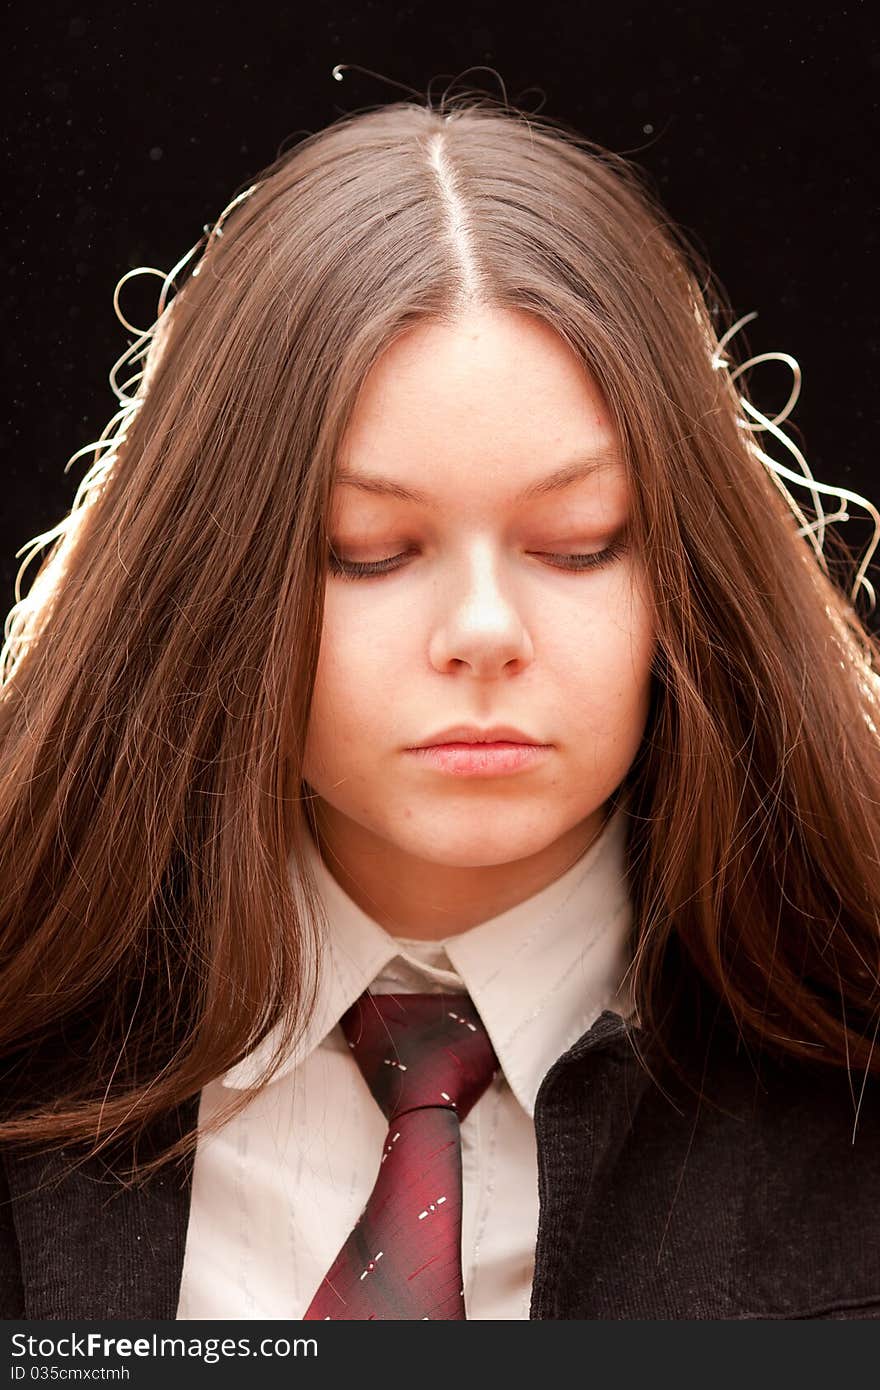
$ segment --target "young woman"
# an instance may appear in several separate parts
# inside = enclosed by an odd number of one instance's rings
[[[225,210],[183,286],[163,285],[156,324],[129,350],[146,368],[114,421],[34,583],[8,619],[0,713],[0,1156],[0,1310],[6,1318],[791,1318],[880,1316],[878,945],[880,810],[877,644],[827,559],[819,483],[809,524],[754,441],[757,413],[724,352],[725,296],[633,166],[557,123],[471,97],[434,107],[407,101],[345,117],[286,152]]]

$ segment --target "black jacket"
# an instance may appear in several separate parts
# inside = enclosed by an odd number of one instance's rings
[[[536,1103],[540,1212],[531,1311],[534,1319],[696,1319],[880,1317],[880,1106],[875,1079],[867,1081],[855,1124],[861,1079],[839,1070],[756,1056],[719,1032],[705,1061],[708,1101],[656,1080],[639,1064],[621,1017],[607,1010],[545,1076]],[[106,1165],[94,1160],[71,1172],[64,1153],[29,1156],[7,1150],[0,1166],[0,1314],[7,1319],[175,1319],[188,1221],[193,1163],[166,1166],[147,1186],[125,1188],[107,1177]],[[156,1128],[159,1142],[195,1126],[197,1095]]]

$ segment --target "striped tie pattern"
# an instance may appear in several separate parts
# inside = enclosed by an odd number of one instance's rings
[[[465,1319],[461,1254],[462,1181],[460,1124],[490,1083],[500,1065],[481,1020],[468,994],[371,994],[367,990],[340,1020],[349,1047],[389,1125],[373,1189],[362,1213],[304,1314],[304,1320]]]

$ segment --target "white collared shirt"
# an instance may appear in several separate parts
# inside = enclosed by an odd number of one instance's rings
[[[552,883],[506,912],[441,942],[395,938],[364,912],[336,882],[310,839],[308,849],[330,926],[318,1001],[308,1028],[266,1087],[217,1132],[198,1139],[177,1319],[300,1319],[370,1196],[387,1133],[386,1121],[346,1044],[338,1019],[363,991],[465,991],[471,996],[491,1039],[502,1069],[462,1123],[462,1259],[466,1316],[470,1319],[528,1319],[538,1218],[537,1161],[533,1115],[539,1085],[553,1062],[585,1032],[605,1008],[629,1016],[632,1001],[621,982],[630,958],[631,904],[624,872],[625,815],[619,808],[584,855]],[[202,1089],[199,1124],[229,1101],[228,1088],[252,1084],[271,1055],[276,1029],[242,1061]]]

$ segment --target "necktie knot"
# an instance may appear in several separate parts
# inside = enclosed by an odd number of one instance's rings
[[[343,1016],[340,1022],[346,1039],[372,1093],[390,1123],[408,1111],[431,1106],[451,1109],[462,1121],[488,1085],[500,1065],[481,1019],[468,994],[430,993],[372,994],[367,990]]]

